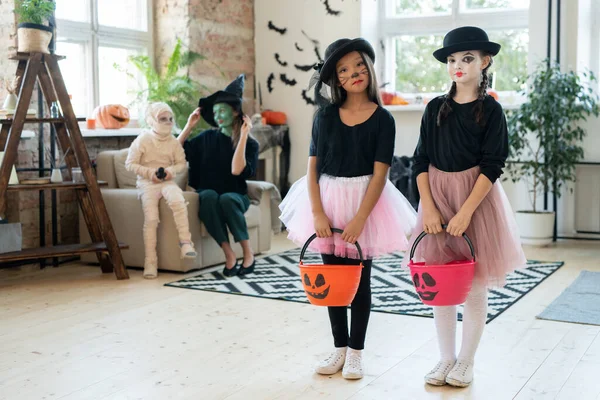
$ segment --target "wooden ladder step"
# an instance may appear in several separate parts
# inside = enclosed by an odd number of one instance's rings
[[[85,183],[74,182],[70,181],[64,181],[66,182],[54,183],[28,184],[18,184],[8,185],[7,192],[30,191],[38,191],[48,189],[62,190],[75,189],[86,189],[87,187]],[[100,187],[109,185],[104,181],[96,181]]]
[[[0,254],[0,263],[33,259],[49,258],[94,252],[106,252],[107,248],[104,242],[100,242],[98,243],[76,244],[61,245],[46,247],[42,247],[29,249],[25,249],[21,251],[4,253]],[[127,249],[130,247],[123,243],[119,242],[120,249]]]
[[[65,118],[48,118],[44,117],[42,118],[34,117],[24,119],[26,123],[65,123]],[[10,125],[14,123],[14,118],[0,118],[0,124],[5,125]],[[85,122],[86,118],[81,117],[75,119],[79,122]]]

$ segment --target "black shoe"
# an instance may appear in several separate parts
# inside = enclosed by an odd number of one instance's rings
[[[236,264],[230,269],[229,269],[226,267],[224,267],[223,272],[222,272],[224,276],[229,277],[231,277],[237,275],[240,269],[236,261]]]
[[[239,276],[244,276],[252,273],[253,271],[254,273],[256,259],[254,260],[252,264],[248,267],[246,267],[240,266],[238,273]]]

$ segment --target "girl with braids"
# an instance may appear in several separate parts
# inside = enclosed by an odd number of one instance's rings
[[[473,242],[477,261],[473,286],[464,303],[462,345],[457,358],[455,349],[457,312],[456,306],[433,307],[441,361],[424,377],[427,384],[467,387],[473,379],[474,357],[485,325],[487,314],[487,286],[503,286],[507,273],[527,263],[521,247],[517,226],[508,200],[498,179],[502,172],[508,153],[507,127],[504,113],[500,104],[485,93],[489,82],[487,72],[492,64],[492,58],[500,51],[500,45],[489,41],[486,32],[476,27],[462,27],[451,31],[444,37],[444,47],[432,53],[436,59],[445,64],[453,84],[449,93],[434,99],[429,103],[422,117],[420,139],[414,154],[415,162],[414,170],[421,199],[416,227],[411,238],[411,243],[423,229],[428,235],[418,244],[413,261],[434,264],[470,258],[470,252],[462,236],[465,232]]]
[[[317,71],[310,83],[316,83],[315,91],[319,107],[313,119],[312,139],[309,151],[307,175],[294,184],[280,206],[282,212],[281,217],[289,232],[289,238],[301,246],[315,231],[318,237],[308,248],[320,254],[325,264],[356,265],[360,263],[355,243],[359,242],[365,258],[358,290],[351,304],[351,324],[348,332],[347,307],[328,307],[335,350],[316,366],[316,373],[327,375],[334,374],[341,370],[345,379],[359,379],[363,377],[362,354],[370,312],[371,300],[370,276],[373,257],[383,254],[407,249],[407,235],[416,223],[416,213],[409,203],[387,178],[393,155],[396,130],[393,117],[382,107],[373,65],[374,50],[365,39],[338,39],[326,49],[324,63],[316,67]],[[331,100],[325,97],[322,84],[327,84],[331,92]],[[331,228],[343,229],[343,234],[332,236]]]

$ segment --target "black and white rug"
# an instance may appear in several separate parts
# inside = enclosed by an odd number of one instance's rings
[[[256,272],[244,277],[234,277],[228,278],[222,275],[222,266],[208,271],[204,271],[195,276],[165,284],[165,286],[218,292],[298,302],[308,303],[299,274],[298,264],[300,249],[294,249],[285,252],[256,259]],[[403,254],[395,254],[376,259],[373,264],[372,275],[372,311],[427,317],[433,317],[431,308],[421,302],[416,293],[408,270],[400,267]],[[503,288],[491,290],[489,294],[488,323],[494,319],[562,266],[564,262],[551,262],[529,261],[528,266],[507,276],[507,283]],[[307,253],[303,260],[305,264],[321,263],[320,255]],[[462,319],[462,306],[459,306],[459,319]]]

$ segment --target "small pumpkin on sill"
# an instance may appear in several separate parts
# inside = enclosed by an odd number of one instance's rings
[[[117,104],[108,104],[96,108],[93,113],[93,117],[104,129],[119,129],[128,125],[130,118],[129,110],[124,106]]]

